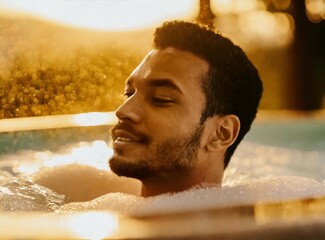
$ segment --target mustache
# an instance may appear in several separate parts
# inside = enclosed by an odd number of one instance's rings
[[[147,135],[144,133],[135,129],[135,127],[130,123],[122,121],[119,121],[111,130],[111,135],[113,140],[115,140],[117,138],[115,133],[117,129],[118,130],[122,130],[131,133],[133,135],[137,136],[143,140],[141,141],[148,141],[149,139],[148,135]]]

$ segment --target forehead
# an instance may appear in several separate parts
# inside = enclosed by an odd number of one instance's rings
[[[205,60],[189,52],[170,47],[161,50],[157,49],[150,51],[141,63],[135,70],[131,75],[130,79],[133,83],[133,81],[150,79],[167,79],[171,80],[176,84],[180,85],[180,87],[184,87],[187,85],[194,85],[197,87],[203,77],[205,77],[209,69],[209,63]]]

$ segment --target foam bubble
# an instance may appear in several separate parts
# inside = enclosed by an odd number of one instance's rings
[[[145,215],[171,213],[186,211],[199,210],[221,207],[226,207],[252,204],[260,202],[278,202],[288,200],[320,197],[325,195],[325,186],[321,183],[312,179],[303,177],[287,176],[269,177],[264,179],[254,180],[234,186],[225,186],[221,188],[217,187],[195,188],[183,192],[172,194],[165,194],[157,196],[145,198],[122,193],[111,193],[88,202],[78,203],[71,203],[62,207],[61,211],[66,212],[75,212],[87,210],[109,210],[130,215]]]

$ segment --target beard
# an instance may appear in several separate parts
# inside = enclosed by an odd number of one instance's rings
[[[192,133],[187,136],[179,136],[165,140],[157,145],[154,152],[150,154],[152,156],[134,159],[127,159],[119,157],[115,152],[114,156],[109,161],[110,168],[115,173],[120,176],[135,178],[141,180],[160,175],[178,172],[185,172],[193,167],[197,160],[198,151],[202,134],[204,127],[202,126],[197,126]]]

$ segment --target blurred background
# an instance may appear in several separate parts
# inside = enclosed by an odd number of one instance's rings
[[[46,1],[36,0],[0,0],[0,119],[22,117],[105,111],[114,111],[121,102],[124,85],[124,81],[151,47],[151,36],[155,28],[167,20],[181,19],[192,21],[196,20],[204,23],[230,38],[244,49],[259,71],[264,84],[264,94],[261,104],[261,109],[272,110],[316,110],[325,108],[325,0],[181,0],[177,1],[167,0],[50,0]]]

